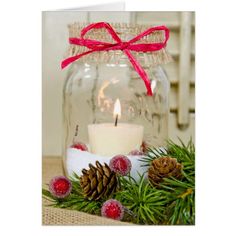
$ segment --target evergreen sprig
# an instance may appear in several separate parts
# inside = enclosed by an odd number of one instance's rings
[[[167,148],[149,148],[145,156],[141,160],[145,166],[149,166],[154,159],[164,156],[168,156],[178,159],[176,160],[184,166],[182,172],[183,178],[179,180],[172,177],[163,179],[158,189],[153,187],[145,176],[141,174],[138,182],[130,176],[124,177],[119,176],[119,190],[110,197],[118,200],[125,206],[126,212],[124,220],[139,224],[157,224],[180,225],[193,225],[195,222],[195,148],[191,139],[186,146],[180,139],[180,144],[176,144],[172,141],[168,141]],[[102,199],[98,201],[84,199],[79,181],[79,176],[74,174],[73,178],[70,179],[72,184],[72,191],[70,195],[63,199],[56,198],[47,190],[43,188],[43,196],[51,202],[51,206],[55,207],[71,209],[85,212],[100,215],[101,205],[108,199]]]
[[[180,144],[176,144],[172,141],[168,141],[167,148],[149,148],[147,153],[145,157],[141,160],[144,164],[144,166],[149,166],[153,160],[165,156],[169,156],[177,159],[177,161],[183,165],[183,171],[182,169],[183,179],[179,180],[172,177],[168,178],[164,178],[162,183],[160,184],[160,188],[167,193],[166,197],[171,196],[169,199],[169,203],[166,209],[166,221],[162,223],[174,225],[177,224],[191,225],[195,223],[195,147],[191,139],[186,146],[180,139]]]
[[[85,199],[82,193],[82,190],[79,181],[79,177],[75,172],[74,175],[70,180],[72,184],[72,191],[68,197],[62,199],[54,197],[48,190],[44,189],[42,191],[43,197],[52,203],[47,206],[50,206],[60,208],[65,208],[73,210],[76,210],[88,213],[93,214],[99,215],[102,204],[102,201],[97,201],[89,200]]]
[[[152,187],[144,176],[143,174],[138,182],[130,176],[128,177],[119,177],[120,182],[121,186],[121,190],[115,194],[115,198],[123,203],[129,210],[133,212],[133,216],[130,220],[134,223],[141,224],[158,224],[162,223],[165,219],[165,209],[168,202],[169,201],[167,197],[168,193],[162,190],[158,190]]]
[[[151,162],[155,159],[165,156],[170,156],[177,159],[177,161],[183,164],[185,171],[189,172],[189,170],[194,170],[195,164],[195,147],[191,138],[187,145],[184,144],[181,139],[179,139],[180,143],[180,145],[175,143],[171,140],[167,141],[167,148],[161,147],[162,148],[148,147],[147,149],[145,157],[144,157],[139,161],[143,162],[143,166],[150,166]]]

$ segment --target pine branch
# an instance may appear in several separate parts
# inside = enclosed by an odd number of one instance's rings
[[[79,177],[75,172],[73,176],[70,180],[72,184],[72,191],[69,196],[63,199],[57,198],[54,197],[48,190],[44,189],[42,191],[43,197],[50,201],[51,203],[49,206],[60,208],[65,208],[73,210],[76,210],[88,213],[93,214],[99,215],[102,203],[101,201],[94,201],[85,199],[82,193],[82,191],[79,182]]]
[[[186,146],[180,139],[180,145],[175,144],[170,140],[166,149],[162,148],[149,148],[149,149],[145,157],[140,160],[147,166],[155,159],[164,156],[170,156],[176,158],[178,162],[183,165],[183,178],[179,180],[172,177],[168,178],[164,178],[160,184],[158,189],[153,187],[143,175],[140,175],[139,181],[137,181],[130,176],[126,177],[119,176],[119,188],[117,192],[110,197],[118,200],[127,208],[126,212],[133,212],[130,214],[125,213],[125,219],[123,220],[139,224],[167,224],[174,225],[178,224],[187,225],[191,225],[195,223],[195,147],[191,140]],[[51,202],[50,206],[61,208],[71,209],[85,212],[100,215],[100,210],[103,203],[106,199],[102,199],[98,201],[88,200],[84,198],[80,184],[79,176],[75,174],[70,180],[72,184],[72,191],[70,195],[63,199],[55,198],[48,190],[44,189],[42,191],[43,197]]]
[[[131,210],[136,217],[134,217],[130,220],[134,223],[141,224],[159,224],[165,220],[165,213],[164,215],[166,205],[168,201],[167,197],[168,193],[161,190],[157,190],[150,185],[144,177],[143,174],[138,182],[130,176],[128,177],[120,177],[121,189],[115,196],[116,199],[121,201],[129,210]]]
[[[163,224],[195,224],[195,148],[191,139],[186,146],[180,139],[180,145],[176,144],[172,141],[167,141],[167,149],[159,148],[149,148],[147,153],[145,157],[141,160],[144,164],[144,166],[149,166],[154,159],[159,158],[165,156],[170,156],[177,159],[177,161],[183,165],[183,172],[182,170],[183,177],[180,181],[172,177],[170,178],[164,178],[162,184],[161,182],[160,187],[166,194],[166,198],[169,202],[165,212],[166,216],[166,220]],[[170,198],[168,194],[172,194]]]
[[[160,148],[148,147],[146,153],[145,157],[143,157],[138,161],[145,163],[141,166],[143,166],[149,167],[152,161],[157,158],[164,156],[168,156],[168,153],[166,148]]]
[[[189,172],[193,170],[194,170],[195,164],[195,147],[191,139],[186,146],[179,138],[181,145],[176,144],[172,141],[167,141],[167,148],[162,148],[164,147],[159,148],[151,147],[153,148],[148,148],[145,157],[141,158],[140,161],[143,162],[143,166],[150,166],[151,162],[155,159],[165,156],[170,156],[177,159],[178,162],[182,163],[184,167],[184,171]]]

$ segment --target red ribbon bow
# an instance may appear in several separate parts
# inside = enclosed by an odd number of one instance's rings
[[[169,38],[169,29],[164,26],[160,26],[152,27],[148,29],[136,36],[132,39],[126,42],[123,42],[111,26],[111,25],[105,22],[94,23],[89,25],[81,30],[81,38],[69,38],[69,44],[84,46],[91,50],[85,52],[68,58],[61,62],[61,67],[62,69],[83,56],[94,52],[101,51],[118,50],[122,50],[126,54],[134,68],[143,80],[147,89],[147,95],[152,96],[151,84],[146,73],[139,63],[131,53],[130,51],[143,52],[149,52],[156,51],[160,50],[165,47],[167,42]],[[104,27],[112,37],[116,43],[101,42],[96,40],[88,39],[84,38],[87,32],[93,29],[99,29]],[[165,31],[165,41],[158,43],[147,43],[133,44],[142,38],[150,34],[155,31]]]

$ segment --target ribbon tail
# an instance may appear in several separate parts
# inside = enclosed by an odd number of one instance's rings
[[[61,69],[63,69],[69,65],[70,64],[77,60],[83,56],[84,56],[91,53],[95,51],[96,50],[89,50],[91,51],[87,51],[83,53],[70,57],[66,59],[61,62]]]
[[[151,87],[151,83],[145,71],[140,64],[134,57],[131,52],[127,49],[123,50],[129,59],[134,68],[140,76],[144,82],[147,89],[147,94],[148,96],[152,96],[153,95]]]

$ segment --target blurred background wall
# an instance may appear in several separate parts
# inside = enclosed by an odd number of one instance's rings
[[[169,137],[176,142],[179,136],[185,143],[192,137],[194,141],[195,131],[195,36],[195,14],[192,12],[88,12],[66,11],[43,12],[42,33],[42,48],[43,52],[42,61],[43,70],[42,75],[42,144],[42,152],[43,156],[61,156],[62,128],[62,89],[67,70],[60,70],[60,63],[67,48],[68,44],[68,36],[67,25],[76,21],[87,22],[105,21],[112,22],[119,22],[134,23],[152,25],[166,25],[171,30],[170,39],[167,46],[168,50],[173,57],[174,61],[164,66],[171,84],[170,101],[169,132]]]

